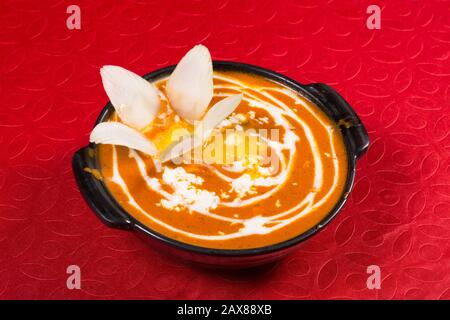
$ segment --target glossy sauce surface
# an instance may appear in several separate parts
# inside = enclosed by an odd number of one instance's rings
[[[259,162],[247,152],[242,161],[226,162],[222,164],[163,164],[162,172],[156,172],[152,159],[141,153],[120,146],[99,145],[100,166],[103,179],[111,193],[126,211],[153,230],[179,241],[204,247],[228,249],[254,248],[286,241],[302,233],[319,223],[337,203],[343,192],[347,176],[347,159],[345,147],[340,130],[319,108],[299,94],[277,83],[258,77],[235,72],[214,72],[214,97],[211,105],[230,94],[243,93],[244,99],[231,117],[220,128],[268,130],[265,148],[279,160],[277,170],[272,172],[269,164]],[[162,150],[172,142],[170,138],[176,130],[192,131],[191,125],[180,120],[171,109],[164,97],[164,79],[155,84],[162,93],[162,107],[159,115],[151,127],[144,130],[144,134]],[[272,129],[278,129],[278,142],[270,133]],[[214,145],[214,141],[209,141],[203,148]]]

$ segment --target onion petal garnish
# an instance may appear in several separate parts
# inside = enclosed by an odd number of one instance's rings
[[[137,129],[142,129],[151,124],[160,108],[160,98],[158,92],[154,86],[138,75],[121,67],[109,65],[101,68],[100,72],[104,88],[110,100],[121,120],[126,124]]]
[[[213,69],[211,57],[208,49],[202,45],[197,45],[187,52],[185,56],[182,58],[169,78],[166,85],[166,92],[172,107],[179,116],[190,123],[201,119],[209,104],[213,95]]]
[[[180,156],[200,146],[208,139],[214,128],[230,115],[238,106],[243,98],[243,94],[237,94],[223,99],[215,104],[206,114],[202,120],[197,124],[193,135],[184,138],[179,142],[170,146],[161,154],[160,159],[162,163]]]
[[[195,135],[202,137],[202,141],[208,138],[212,130],[231,114],[237,107],[240,103],[243,97],[241,93],[224,98],[212,106],[205,115],[200,123],[196,128]]]
[[[117,122],[102,122],[95,126],[90,135],[90,142],[98,144],[110,144],[128,147],[142,152],[152,156],[156,155],[158,151],[154,144],[141,133],[140,132],[121,123]]]

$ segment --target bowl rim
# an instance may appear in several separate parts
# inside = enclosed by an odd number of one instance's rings
[[[350,134],[341,128],[341,133],[343,137],[346,148],[347,158],[347,176],[343,191],[339,199],[326,216],[315,225],[307,230],[289,239],[277,243],[255,248],[231,249],[223,249],[204,247],[176,240],[152,229],[139,221],[126,211],[115,199],[103,181],[99,183],[103,189],[101,192],[109,197],[108,201],[112,201],[122,212],[121,216],[125,215],[128,221],[130,230],[140,232],[164,243],[181,250],[197,253],[216,256],[251,256],[267,254],[279,252],[294,246],[306,240],[316,234],[331,222],[340,211],[346,202],[354,183],[357,156],[350,146]],[[213,60],[214,70],[223,71],[236,71],[259,75],[288,87],[312,102],[324,112],[331,120],[335,121],[324,103],[307,90],[308,85],[304,85],[280,73],[261,67],[245,63],[231,61]],[[156,81],[167,76],[172,72],[176,65],[172,65],[147,73],[142,77],[149,81]],[[96,120],[95,125],[104,121],[113,109],[111,102],[109,101],[103,108]],[[89,147],[95,149],[96,145],[90,142]],[[95,162],[98,169],[98,158],[96,157]],[[101,200],[105,200],[104,196]]]

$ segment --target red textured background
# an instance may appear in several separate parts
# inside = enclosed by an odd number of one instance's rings
[[[0,5],[1,100],[0,109],[0,298],[282,298],[445,298],[450,298],[450,1],[315,1],[139,1],[133,2],[105,1],[2,1]],[[359,163],[355,188],[347,204],[336,220],[295,254],[270,267],[255,271],[223,272],[192,267],[167,258],[145,246],[133,234],[107,228],[90,211],[78,192],[70,167],[71,157],[76,149],[86,144],[95,119],[107,100],[100,81],[99,68],[104,64],[118,64],[141,74],[175,63],[191,46],[202,42],[210,48],[213,58],[247,62],[279,71],[301,82],[325,82],[339,90],[354,107],[368,128],[372,142],[369,152]],[[383,281],[381,290],[367,290],[366,285],[366,267],[373,263],[381,267]],[[383,7],[381,30],[367,30],[366,9],[371,3]],[[80,265],[82,274],[82,290],[66,289],[66,267],[71,264]],[[66,9],[71,3],[81,6],[81,30],[67,30]]]

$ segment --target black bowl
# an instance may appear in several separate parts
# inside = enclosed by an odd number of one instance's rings
[[[234,250],[222,249],[213,249],[188,244],[167,237],[149,228],[128,214],[115,200],[108,190],[105,184],[83,169],[87,168],[99,168],[95,150],[96,144],[91,144],[79,150],[74,154],[72,164],[75,177],[81,192],[90,207],[105,224],[111,227],[134,231],[153,246],[162,251],[201,264],[225,267],[249,267],[271,262],[286,255],[299,246],[302,242],[318,232],[332,220],[343,206],[352,188],[354,180],[356,161],[367,150],[369,143],[369,138],[366,130],[357,115],[347,102],[332,88],[324,84],[318,83],[303,85],[283,75],[270,70],[251,65],[241,63],[224,61],[213,61],[214,70],[221,71],[238,71],[258,75],[277,82],[294,90],[318,106],[332,119],[337,123],[344,119],[349,126],[340,126],[345,142],[348,158],[348,172],[345,189],[337,203],[325,218],[312,228],[291,239],[272,245],[251,249]],[[175,66],[171,66],[149,73],[143,77],[151,82],[167,76],[172,72]],[[113,110],[113,106],[109,102],[101,112],[96,123],[99,123],[107,119]]]

